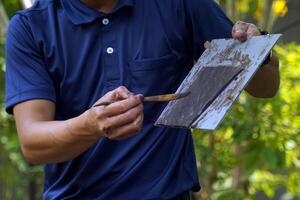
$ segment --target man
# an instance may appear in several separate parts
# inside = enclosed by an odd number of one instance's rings
[[[174,92],[204,50],[204,42],[216,38],[233,37],[241,41],[260,34],[255,25],[239,22],[234,26],[212,0],[81,0],[40,0],[30,9],[17,13],[10,23],[7,39],[7,91],[6,106],[7,112],[14,114],[23,153],[28,160],[35,164],[45,164],[45,185],[43,199],[111,199],[116,200],[183,199],[188,198],[189,191],[199,191],[199,187],[192,137],[189,130],[152,126],[166,104],[154,103],[142,103],[139,95],[156,95]],[[278,63],[272,58],[267,65],[261,67],[247,89],[250,94],[259,97],[273,97],[279,86]],[[111,102],[108,106],[93,107],[94,103]]]

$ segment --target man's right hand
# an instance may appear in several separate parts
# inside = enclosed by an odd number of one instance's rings
[[[51,101],[39,99],[26,101],[19,104],[14,107],[14,111],[21,147],[24,155],[28,161],[34,164],[41,164],[62,162],[74,158],[82,153],[98,141],[99,139],[104,137],[115,140],[119,140],[127,138],[138,133],[142,126],[143,118],[143,107],[140,97],[132,94],[124,87],[120,87],[117,89],[109,92],[96,102],[96,104],[103,102],[109,102],[110,104],[106,106],[93,107],[77,117],[61,121],[54,121],[55,111],[55,104]]]
[[[112,140],[121,140],[127,138],[136,134],[141,130],[143,121],[143,105],[141,99],[139,95],[134,95],[122,86],[110,92],[109,92],[97,101],[94,105],[99,103],[106,102],[110,103],[110,105],[93,107],[86,111],[82,116],[84,120],[85,124],[84,125],[87,131],[82,132],[76,134],[85,134],[84,136],[88,138],[97,139],[103,137],[108,138]]]

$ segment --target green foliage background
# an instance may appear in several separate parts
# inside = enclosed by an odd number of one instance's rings
[[[20,150],[16,129],[12,117],[7,115],[4,110],[5,79],[5,38],[1,36],[0,41],[0,200],[28,200],[41,199],[41,195],[43,182],[43,174],[41,166],[32,166],[27,163],[23,157]],[[22,8],[21,2],[18,0],[3,0],[2,2],[5,8],[8,17],[11,17],[14,13]]]
[[[253,98],[244,93],[228,115],[220,128],[215,132],[194,131],[195,144],[199,163],[199,168],[200,180],[212,179],[212,199],[242,199],[246,197],[249,199],[254,199],[256,193],[262,191],[269,197],[274,196],[277,188],[282,187],[286,189],[286,193],[285,197],[288,199],[300,199],[300,92],[300,45],[294,44],[285,44],[276,47],[276,52],[280,58],[281,74],[281,85],[279,93],[275,98],[265,100]],[[233,187],[234,180],[240,179],[238,186]],[[240,169],[239,178],[233,172]]]
[[[216,132],[194,131],[194,137],[200,177],[203,189],[200,193],[195,195],[200,199],[216,199],[220,200],[245,199],[255,199],[257,192],[262,191],[269,197],[274,196],[278,188],[283,188],[285,192],[281,199],[300,199],[300,70],[300,44],[279,44],[275,49],[280,58],[281,80],[281,85],[279,93],[275,98],[266,100],[255,99],[244,93],[241,96],[226,118],[222,125]],[[34,167],[28,164],[22,157],[14,124],[13,119],[4,112],[4,86],[5,66],[4,37],[0,41],[0,171],[0,200],[12,200],[40,199],[41,197],[43,175],[41,166]],[[7,0],[3,2],[9,17],[17,10],[21,9],[20,0]],[[245,16],[250,13],[254,13],[258,1],[251,6],[251,0],[243,0],[249,4],[249,9],[244,12],[239,12],[237,16]],[[226,4],[225,0],[220,3]]]

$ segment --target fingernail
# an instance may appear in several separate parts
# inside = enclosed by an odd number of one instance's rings
[[[118,93],[117,92],[113,92],[111,96],[112,99],[117,99],[118,95]]]
[[[144,96],[142,94],[138,94],[137,96],[142,102],[144,100]]]

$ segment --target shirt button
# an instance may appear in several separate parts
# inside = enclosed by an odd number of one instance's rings
[[[107,18],[103,18],[102,22],[104,26],[105,25],[108,25],[109,23],[109,19]]]
[[[109,47],[108,46],[107,51],[108,54],[112,54],[114,51],[115,50],[111,47]]]

